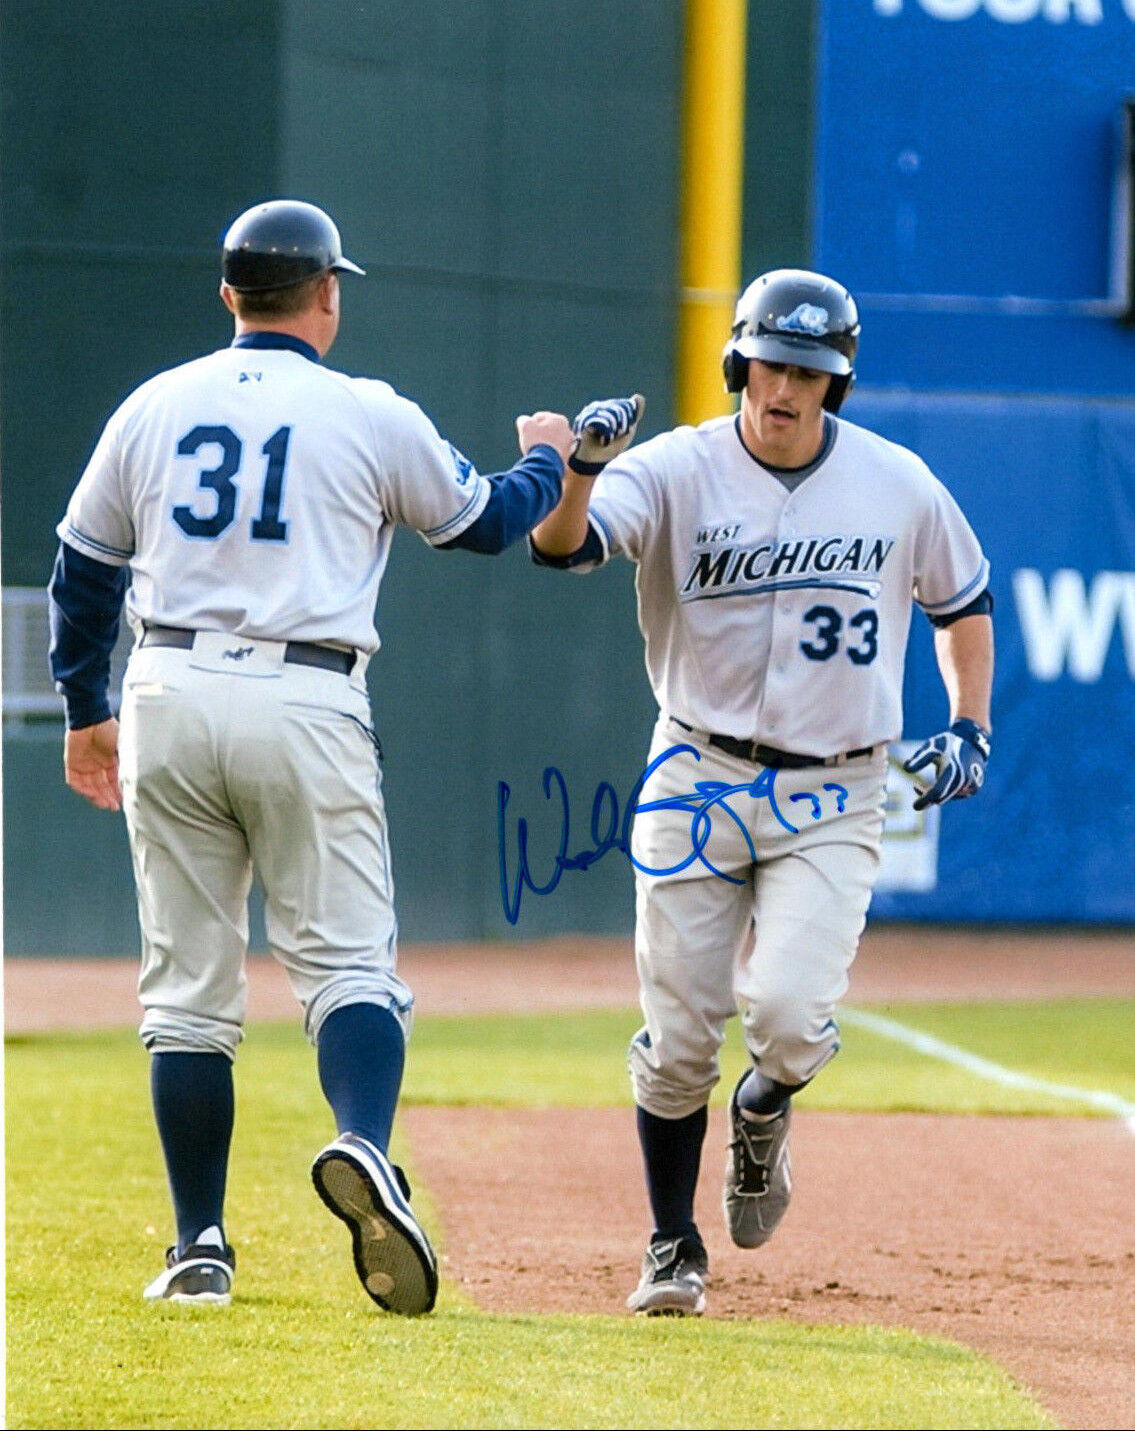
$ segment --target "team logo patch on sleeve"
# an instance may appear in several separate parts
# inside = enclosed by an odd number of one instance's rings
[[[476,473],[474,466],[452,443],[447,443],[453,459],[457,475],[459,485],[466,485]]]

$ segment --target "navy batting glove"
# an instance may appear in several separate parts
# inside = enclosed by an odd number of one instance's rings
[[[962,718],[953,722],[949,729],[924,741],[903,764],[904,771],[914,774],[933,764],[937,778],[913,803],[914,810],[921,810],[932,804],[942,804],[971,796],[982,786],[991,745],[991,734],[969,718]]]
[[[636,393],[632,397],[594,401],[585,406],[571,424],[578,440],[567,463],[572,470],[584,475],[596,475],[610,461],[630,445],[645,407],[645,397]]]

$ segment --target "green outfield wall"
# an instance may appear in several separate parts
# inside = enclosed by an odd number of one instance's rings
[[[144,5],[65,0],[47,8],[0,0],[0,414],[3,462],[2,578],[6,588],[43,588],[51,571],[56,521],[108,414],[134,386],[157,371],[228,342],[231,325],[216,295],[219,239],[235,214],[266,196],[301,196],[327,207],[368,278],[344,286],[344,327],[328,362],[348,372],[383,377],[418,402],[483,472],[512,463],[515,414],[542,406],[573,412],[591,397],[638,389],[649,397],[644,436],[671,424],[679,247],[677,212],[684,7],[680,0],[469,0],[459,6],[367,0],[343,8],[308,0],[170,0]],[[523,937],[566,930],[625,933],[632,925],[631,870],[618,853],[524,904],[515,927],[505,918],[498,871],[498,782],[511,786],[510,814],[548,814],[541,778],[546,765],[562,770],[583,835],[601,781],[625,797],[643,763],[653,712],[634,613],[633,570],[624,562],[585,580],[535,570],[520,549],[495,559],[430,551],[413,533],[398,532],[377,615],[384,645],[370,672],[384,765],[403,938]],[[3,750],[5,948],[9,954],[134,953],[138,938],[122,817],[97,813],[62,786],[59,718],[14,718],[7,704]],[[806,258],[811,3],[754,3],[749,31],[745,250],[745,271]]]

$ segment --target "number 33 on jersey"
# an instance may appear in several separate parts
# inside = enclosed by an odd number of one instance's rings
[[[604,560],[620,550],[638,564],[639,619],[646,645],[647,666],[659,708],[693,727],[823,756],[898,739],[902,731],[901,686],[912,599],[933,617],[964,608],[986,586],[990,569],[972,530],[951,494],[915,454],[845,420],[826,413],[824,443],[815,461],[789,478],[761,464],[744,447],[736,417],[727,417],[663,434],[614,460],[595,483],[588,514]]]

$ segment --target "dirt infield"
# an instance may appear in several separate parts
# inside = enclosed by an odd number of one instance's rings
[[[724,1116],[714,1109],[697,1209],[711,1259],[709,1316],[752,1321],[757,1343],[762,1318],[904,1326],[966,1343],[992,1356],[1069,1428],[1135,1428],[1135,1137],[1119,1122],[1086,1119],[976,1118],[798,1113],[792,1138],[797,1191],[778,1238],[759,1252],[741,1253],[726,1239],[718,1203],[726,1137]],[[510,1313],[563,1311],[620,1313],[635,1276],[648,1223],[632,1117],[620,1110],[516,1110],[418,1107],[402,1113],[418,1173],[428,1185],[444,1226],[444,1272],[485,1308]],[[1135,934],[1001,933],[886,928],[868,931],[853,973],[848,1003],[1135,994]],[[531,945],[407,947],[399,968],[416,991],[419,1015],[629,1005],[636,998],[629,942],[563,938]],[[5,963],[5,1024],[10,1033],[135,1024],[134,967],[130,961],[21,961]],[[269,958],[249,960],[249,1020],[296,1017],[297,1007],[279,970]]]
[[[891,926],[866,931],[852,973],[847,1002],[869,1004],[903,1001],[1046,998],[1068,996],[1135,996],[1135,933],[965,931]],[[400,954],[399,971],[414,989],[418,1015],[628,1006],[637,1002],[630,940],[561,937],[522,944],[462,943],[406,946]],[[5,960],[5,1027],[8,1034],[137,1024],[136,965],[132,959]],[[248,960],[249,1021],[295,1018],[299,1011],[279,966],[266,954]]]

